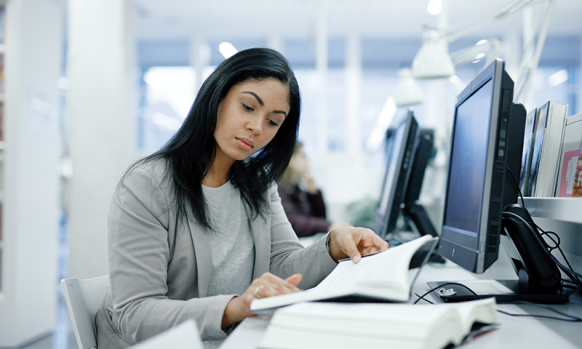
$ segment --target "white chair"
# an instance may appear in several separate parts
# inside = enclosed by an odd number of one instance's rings
[[[109,275],[100,277],[87,279],[68,278],[61,280],[64,296],[79,349],[88,349],[96,347],[95,324],[95,316],[99,307],[101,306],[106,291],[110,284]]]

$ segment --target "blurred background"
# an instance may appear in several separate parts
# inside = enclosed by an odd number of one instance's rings
[[[569,105],[569,115],[582,112],[582,0],[357,0],[12,0],[3,0],[0,9],[0,347],[47,348],[75,348],[63,306],[59,280],[66,277],[89,278],[107,274],[107,214],[112,192],[128,164],[162,146],[182,124],[204,79],[226,58],[235,52],[254,47],[270,47],[286,55],[298,79],[303,100],[299,137],[309,158],[313,177],[323,192],[331,221],[366,220],[376,207],[386,163],[384,144],[387,130],[412,107],[421,127],[434,133],[436,147],[420,197],[438,228],[446,176],[447,144],[457,95],[492,59],[501,58],[516,85],[517,100],[531,110],[549,101]],[[420,56],[432,44],[431,60]]]

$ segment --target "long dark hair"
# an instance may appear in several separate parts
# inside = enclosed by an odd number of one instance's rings
[[[287,85],[289,92],[288,101],[290,110],[276,135],[269,144],[253,156],[241,161],[235,161],[232,168],[231,183],[240,190],[242,198],[251,207],[250,217],[255,218],[259,215],[266,217],[268,204],[263,195],[271,183],[278,181],[285,171],[292,156],[296,140],[300,114],[300,94],[297,80],[285,57],[274,50],[263,48],[254,48],[239,52],[221,63],[218,67],[204,82],[187,117],[179,130],[160,150],[137,162],[137,164],[157,159],[164,159],[166,163],[167,175],[171,180],[176,208],[179,218],[193,216],[203,227],[213,230],[207,214],[207,204],[203,194],[201,182],[206,175],[214,159],[216,148],[214,133],[216,127],[218,107],[234,85],[251,80],[275,79]]]

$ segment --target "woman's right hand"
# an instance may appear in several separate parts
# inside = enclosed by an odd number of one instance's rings
[[[232,298],[225,308],[222,321],[222,329],[225,330],[233,324],[242,321],[245,317],[255,316],[247,311],[250,307],[251,302],[256,299],[297,292],[300,290],[297,287],[302,278],[302,274],[295,274],[290,276],[284,280],[268,272],[263,274],[260,278],[255,279],[242,295]]]

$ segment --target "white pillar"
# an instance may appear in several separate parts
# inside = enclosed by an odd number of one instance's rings
[[[317,145],[317,153],[323,155],[327,153],[328,145],[328,131],[327,84],[328,62],[328,26],[327,21],[328,13],[328,0],[320,0],[318,9],[316,39],[316,69],[318,73],[319,81],[319,89],[317,115],[317,130],[318,134]]]
[[[353,155],[357,155],[362,152],[361,117],[362,69],[361,37],[358,33],[351,31],[346,38],[346,62],[345,71],[346,75],[345,92],[346,114],[346,136],[348,142],[346,152]]]
[[[444,166],[448,159],[448,147],[450,140],[450,118],[446,116],[445,95],[445,79],[434,79],[428,83],[433,99],[433,109],[435,116],[435,146],[437,149],[437,153],[434,164],[438,167]],[[439,29],[444,30],[448,25],[448,0],[442,0],[442,9],[437,18],[437,25]],[[445,39],[443,44],[447,45],[446,49],[448,52],[448,44]]]
[[[272,32],[268,35],[267,42],[267,47],[275,50],[283,54],[284,54],[284,43],[282,38],[280,34],[276,32]]]
[[[69,18],[68,115],[72,124],[71,147],[73,174],[70,185],[69,231],[70,235],[70,276],[82,278],[101,276],[109,273],[107,258],[107,217],[111,198],[119,179],[136,155],[136,116],[132,91],[135,71],[135,43],[133,35],[133,16],[135,9],[131,0],[69,0]]]
[[[3,170],[2,227],[2,245],[0,283],[0,347],[17,347],[47,334],[55,328],[57,315],[58,259],[57,252],[59,224],[59,183],[58,168],[60,152],[59,118],[60,98],[57,81],[61,73],[62,61],[64,8],[55,1],[47,0],[11,0],[6,3],[5,42],[5,103],[0,107],[4,109],[4,138],[5,144]]]
[[[195,86],[194,90],[196,94],[197,94],[203,82],[203,71],[205,67],[209,64],[210,60],[210,48],[208,44],[200,34],[196,34],[192,36],[190,43],[190,65],[194,68],[195,72]]]

